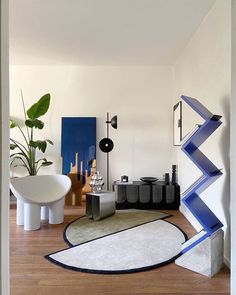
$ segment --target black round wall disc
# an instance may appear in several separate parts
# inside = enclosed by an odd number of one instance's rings
[[[114,146],[113,141],[109,138],[103,138],[99,143],[99,147],[101,150],[102,151],[105,153],[109,153],[111,150],[112,152],[112,150]]]

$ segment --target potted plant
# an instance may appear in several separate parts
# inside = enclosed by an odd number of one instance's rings
[[[10,121],[10,128],[18,128],[19,131],[22,137],[22,142],[18,142],[20,141],[10,138],[10,150],[14,152],[10,156],[10,165],[14,167],[20,166],[24,167],[27,171],[29,175],[36,175],[41,167],[48,166],[54,162],[48,161],[44,158],[37,159],[37,150],[45,153],[48,144],[54,145],[52,141],[48,139],[42,140],[36,140],[34,137],[34,133],[35,129],[43,130],[44,124],[39,118],[47,113],[50,105],[50,94],[45,94],[35,103],[26,111],[23,96],[22,97],[22,102],[24,113],[24,123],[26,128],[25,132],[22,128],[19,123],[12,119]]]

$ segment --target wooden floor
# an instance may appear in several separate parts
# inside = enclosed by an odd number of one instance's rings
[[[10,209],[10,250],[11,256],[10,260],[11,286],[11,295],[20,294],[29,295],[69,295],[74,294],[78,295],[89,294],[115,294],[119,295],[126,294],[199,294],[230,294],[230,276],[229,271],[225,266],[221,272],[211,279],[184,269],[172,263],[154,270],[132,274],[112,275],[102,275],[82,273],[64,269],[51,263],[44,258],[45,255],[67,247],[62,237],[64,227],[71,221],[84,214],[84,207],[74,209],[68,208],[65,211],[65,222],[61,225],[50,225],[43,223],[40,230],[28,232],[24,231],[22,226],[16,226],[15,221],[15,208]],[[167,219],[183,229],[189,237],[193,235],[194,231],[192,227],[180,213],[175,211],[164,211],[174,215]]]

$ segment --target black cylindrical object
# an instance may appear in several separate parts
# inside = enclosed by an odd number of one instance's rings
[[[172,184],[176,184],[177,182],[177,165],[172,165],[172,177],[171,182]]]
[[[170,178],[169,173],[165,173],[165,185],[169,185],[170,181]]]

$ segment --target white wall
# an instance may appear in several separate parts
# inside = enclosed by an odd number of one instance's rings
[[[232,47],[231,51],[232,61],[232,67],[231,72],[232,76],[231,81],[231,127],[230,134],[231,138],[230,147],[230,156],[231,164],[230,162],[231,174],[231,213],[232,211],[231,218],[231,294],[234,295],[236,294],[236,250],[235,252],[236,246],[236,213],[235,215],[236,209],[236,181],[235,183],[236,175],[236,131],[235,133],[236,127],[236,112],[235,114],[236,106],[236,1],[232,0],[232,7],[231,11],[232,23],[232,28],[231,32],[232,40]]]
[[[0,252],[0,261],[1,265],[0,270],[0,294],[9,294],[9,197],[9,148],[9,45],[8,38],[9,40],[8,27],[8,1],[4,0],[0,0],[1,22],[0,28],[1,32],[0,47],[0,59],[1,57],[0,66],[0,135],[0,245],[1,243]]]
[[[171,67],[89,67],[67,66],[11,66],[10,71],[10,78],[11,116],[23,118],[20,96],[20,87],[23,91],[26,105],[29,106],[42,95],[47,92],[51,93],[52,99],[49,113],[45,117],[45,128],[43,132],[44,137],[52,139],[56,145],[49,148],[47,154],[49,158],[53,160],[54,164],[52,168],[43,168],[40,173],[61,173],[60,162],[61,116],[97,116],[97,142],[106,135],[105,123],[106,111],[110,111],[110,116],[118,114],[118,130],[110,128],[110,136],[116,145],[110,155],[110,169],[111,181],[119,179],[121,175],[127,174],[133,180],[138,179],[142,176],[153,176],[160,177],[166,172],[171,172],[171,165],[176,163],[173,160],[172,133],[172,99],[173,73]],[[106,155],[97,148],[97,167],[106,176]]]
[[[222,121],[223,123],[217,131],[202,145],[201,149],[214,163],[219,168],[223,168],[223,176],[205,191],[201,196],[206,203],[224,224],[225,236],[225,257],[229,262],[230,256],[229,219],[230,218],[229,205],[230,194],[229,183],[229,147],[230,139],[229,135],[230,105],[230,71],[231,67],[230,52],[230,0],[217,0],[181,55],[178,60],[174,68],[174,100],[178,99],[181,95],[185,95],[199,99],[212,113],[218,114],[223,116]],[[179,149],[175,149],[178,156],[179,172],[179,181],[183,192],[200,174],[199,171],[185,155]],[[199,117],[186,105],[184,105],[183,117],[184,133],[192,129],[195,123],[200,123]],[[195,227],[199,229],[199,225],[191,220],[191,215],[182,208],[187,218],[192,221]]]

